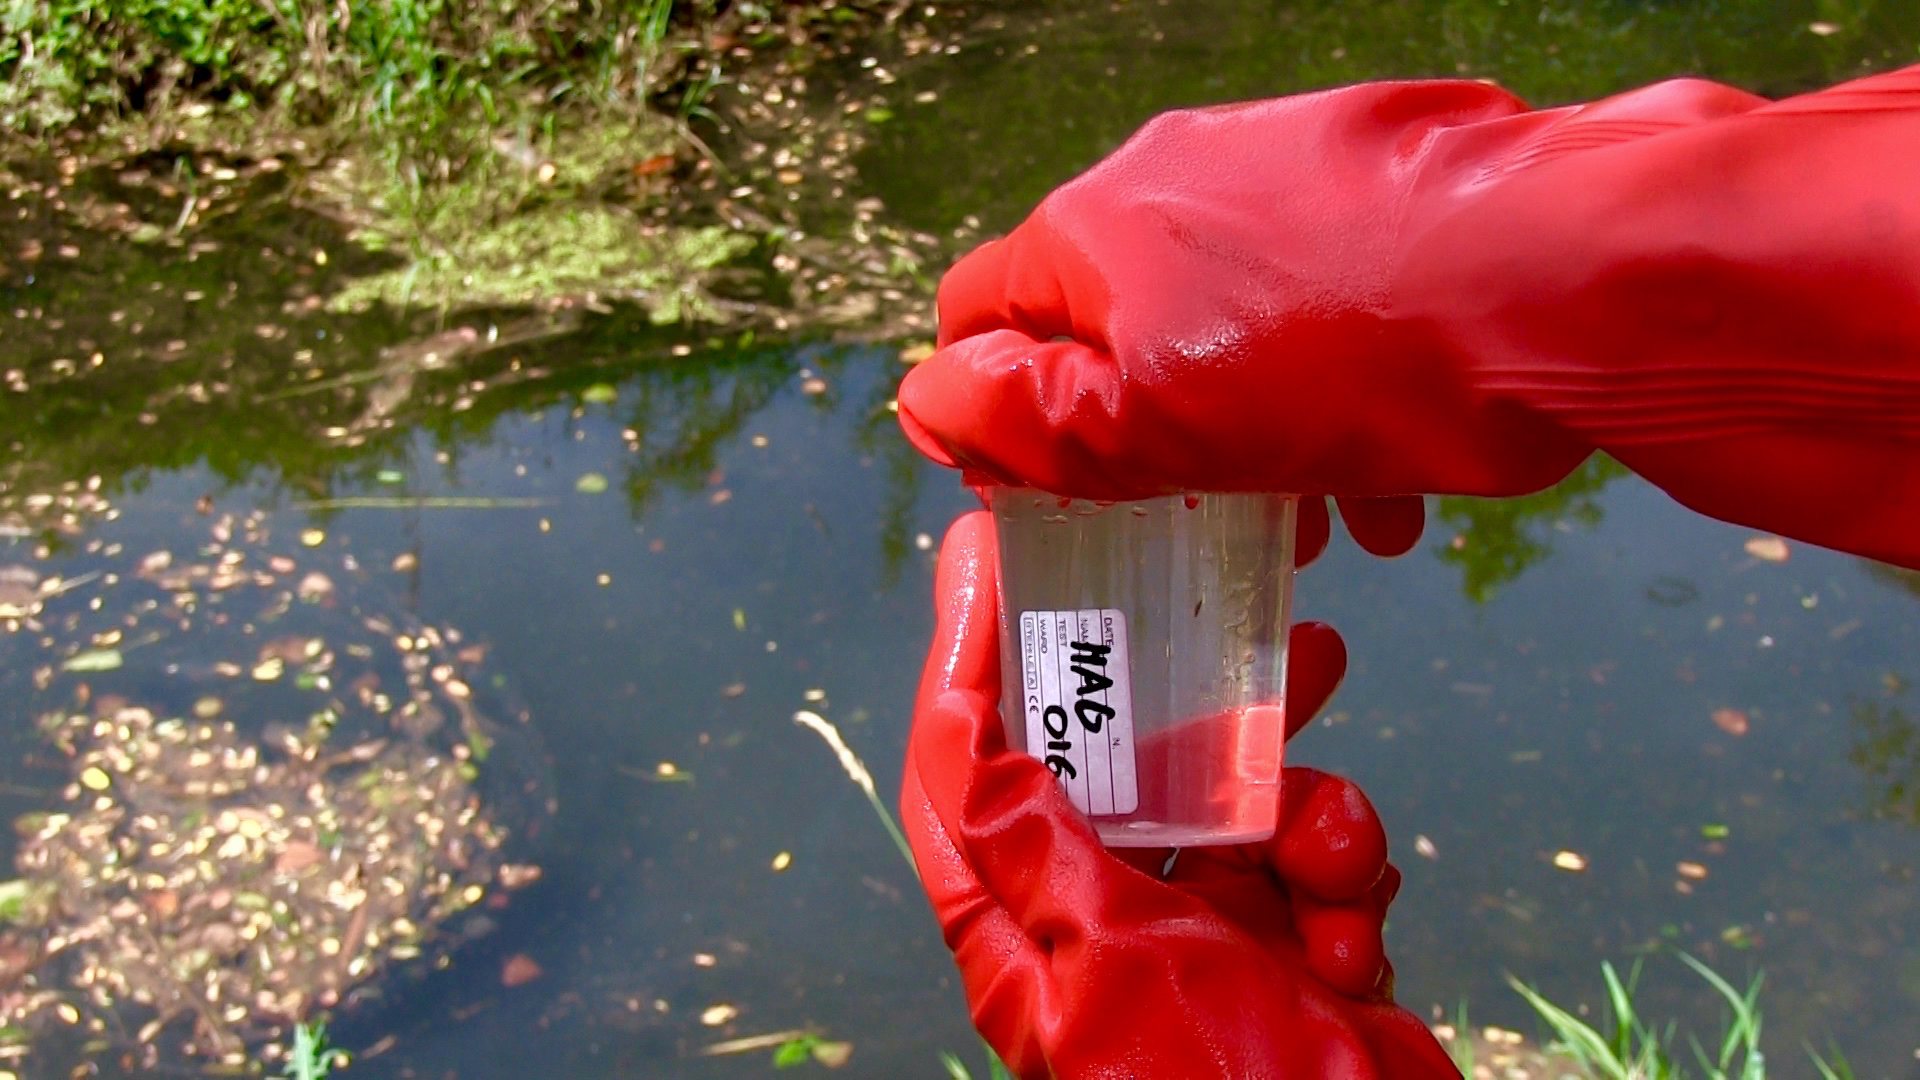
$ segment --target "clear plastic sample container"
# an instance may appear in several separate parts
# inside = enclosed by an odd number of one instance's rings
[[[1277,818],[1284,743],[1284,675],[1293,576],[1296,497],[1283,495],[1200,495],[1115,503],[1068,500],[1027,489],[998,488],[989,495],[998,533],[1004,719],[1010,746],[1044,762],[1109,847],[1197,846],[1253,841],[1272,836]]]

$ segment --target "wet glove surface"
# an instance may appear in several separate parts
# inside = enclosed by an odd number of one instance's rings
[[[1912,566],[1920,564],[1920,183],[1920,68],[1908,68],[1777,102],[1701,80],[1674,80],[1586,105],[1535,111],[1504,90],[1474,82],[1379,83],[1159,116],[1101,164],[1055,191],[1014,232],[964,258],[941,283],[939,353],[910,373],[899,394],[902,425],[919,448],[982,479],[1101,499],[1200,491],[1271,490],[1345,494],[1521,494],[1554,483],[1596,448],[1612,454],[1684,503],[1717,517]]]
[[[1410,1080],[1458,1076],[1420,1019],[1391,1003],[1392,974],[1381,945],[1381,925],[1398,885],[1379,818],[1355,784],[1307,768],[1285,770],[1280,827],[1271,842],[1182,851],[1163,878],[1166,851],[1108,853],[1041,763],[1006,748],[999,711],[998,623],[992,519],[978,512],[961,518],[945,538],[937,579],[938,630],[918,700],[903,786],[902,815],[927,890],[960,970],[977,1027],[1021,1077],[1292,1078],[1299,1080]],[[1331,693],[1345,668],[1345,645],[1325,625],[1301,624],[1289,643],[1288,734],[1299,728]]]

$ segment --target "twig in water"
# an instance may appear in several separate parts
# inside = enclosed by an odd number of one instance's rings
[[[806,1028],[796,1028],[759,1035],[739,1038],[704,1046],[699,1052],[701,1056],[721,1056],[774,1048],[794,1039],[811,1034]]]

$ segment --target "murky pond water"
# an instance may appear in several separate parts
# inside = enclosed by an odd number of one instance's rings
[[[758,1076],[770,1051],[704,1057],[713,1043],[799,1028],[852,1042],[854,1075],[937,1076],[936,1051],[974,1047],[947,957],[907,869],[827,746],[791,718],[807,707],[837,724],[891,799],[929,623],[931,544],[970,497],[908,452],[886,408],[902,368],[897,348],[667,337],[619,313],[574,320],[467,317],[447,329],[387,316],[330,317],[300,299],[347,272],[334,226],[271,202],[210,231],[198,247],[108,245],[17,197],[6,250],[36,238],[45,253],[4,270],[6,493],[0,504],[3,656],[1,812],[39,815],[121,794],[94,774],[133,707],[227,718],[277,771],[259,789],[297,803],[324,755],[299,740],[316,710],[293,697],[376,670],[396,699],[340,739],[339,782],[388,768],[436,794],[417,813],[457,820],[467,790],[513,802],[514,847],[496,858],[410,840],[456,895],[487,880],[458,912],[387,911],[437,943],[416,958],[369,946],[366,980],[344,976],[360,928],[314,916],[315,940],[346,936],[341,951],[292,957],[346,992],[332,1032],[364,1055],[352,1076]],[[1421,550],[1386,563],[1341,544],[1300,579],[1299,614],[1339,625],[1355,655],[1348,684],[1292,757],[1356,777],[1381,807],[1409,882],[1390,928],[1403,1001],[1531,1030],[1503,974],[1534,980],[1558,1002],[1598,1005],[1598,962],[1678,945],[1736,978],[1764,969],[1770,1054],[1780,1076],[1802,1075],[1800,1045],[1843,1046],[1861,1076],[1920,1077],[1920,663],[1920,579],[1796,544],[1786,558],[1598,463],[1552,494],[1508,504],[1442,500]],[[1914,6],[1346,5],[1334,9],[1213,1],[989,8],[959,55],[896,64],[901,104],[860,167],[909,226],[946,231],[972,213],[996,230],[1158,108],[1380,75],[1469,71],[1548,99],[1585,95],[1688,69],[1781,92],[1914,55]],[[268,845],[248,856],[295,874],[344,840],[295,814],[221,832],[217,811],[178,825]],[[1718,1019],[1693,977],[1656,958],[1645,974],[1646,1012],[1714,1027]],[[142,891],[119,916],[166,922],[197,894],[175,884]],[[182,635],[246,593],[261,628]],[[28,1062],[30,1075],[67,1075],[85,1033]],[[71,756],[34,726],[52,712],[84,718]],[[512,795],[488,795],[502,753],[514,753]],[[434,714],[405,713],[411,671]],[[491,754],[476,762],[466,732],[484,723]],[[29,637],[54,640],[52,660],[26,661]],[[44,845],[30,830],[0,856]]]

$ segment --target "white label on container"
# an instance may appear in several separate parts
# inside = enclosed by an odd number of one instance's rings
[[[1127,627],[1123,613],[1116,609],[1021,612],[1019,625],[1027,749],[1056,775],[1075,807],[1090,815],[1123,815],[1138,809]]]

